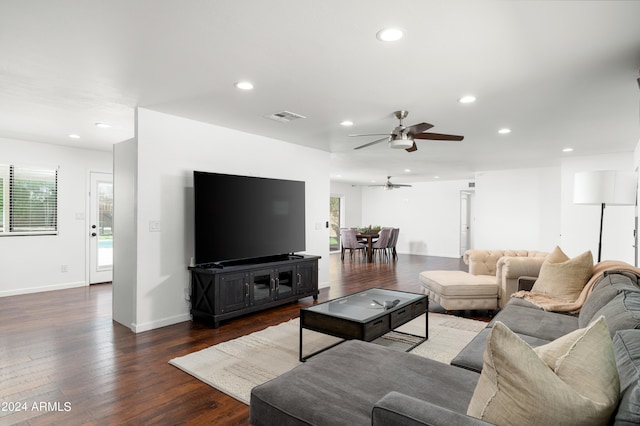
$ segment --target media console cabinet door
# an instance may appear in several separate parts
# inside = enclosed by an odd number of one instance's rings
[[[248,304],[249,300],[249,293],[248,274],[245,272],[236,272],[234,273],[224,273],[218,275],[218,281],[216,303],[216,314],[222,314],[245,308]]]
[[[318,285],[317,280],[318,280],[317,271],[317,261],[312,261],[308,262],[301,262],[297,264],[297,277],[298,281],[297,286],[298,287],[297,292],[301,294],[307,293],[317,289]]]

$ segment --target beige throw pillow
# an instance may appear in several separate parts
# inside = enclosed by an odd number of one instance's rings
[[[535,350],[498,320],[488,336],[483,369],[467,411],[468,415],[499,425],[601,425],[607,423],[617,405],[619,397],[619,380],[611,338],[603,316],[584,329],[579,329]]]
[[[530,292],[535,292],[544,293],[549,295],[569,302],[573,302],[578,298],[586,284],[593,274],[593,260],[592,253],[588,251],[572,259],[570,259],[558,246],[547,257],[543,263],[540,270],[539,276]]]

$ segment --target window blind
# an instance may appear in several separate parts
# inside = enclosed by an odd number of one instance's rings
[[[2,191],[0,195],[2,206],[2,223],[0,227],[0,235],[14,235],[45,234],[57,233],[57,178],[58,170],[53,168],[49,169],[43,168],[26,167],[14,165],[0,166],[0,178],[2,182]]]

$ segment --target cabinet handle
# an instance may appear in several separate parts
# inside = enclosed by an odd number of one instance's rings
[[[402,310],[402,311],[397,312],[397,315],[401,315],[406,313],[406,310]]]
[[[275,281],[275,290],[278,291],[279,291],[279,278],[276,278]]]
[[[373,326],[377,325],[382,324],[382,322],[384,321],[380,320],[375,322],[374,321]]]
[[[297,283],[299,287],[301,283],[301,274],[298,273],[297,276]]]
[[[245,295],[248,299],[249,295],[249,283],[245,283],[246,291],[246,295]]]

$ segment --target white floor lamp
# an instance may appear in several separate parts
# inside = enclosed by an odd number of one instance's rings
[[[601,205],[600,231],[599,235],[598,256],[598,262],[601,262],[602,235],[604,211],[606,205],[625,205],[627,206],[636,205],[637,185],[637,176],[635,172],[608,171],[590,171],[576,173],[574,183],[574,204],[578,204]]]

